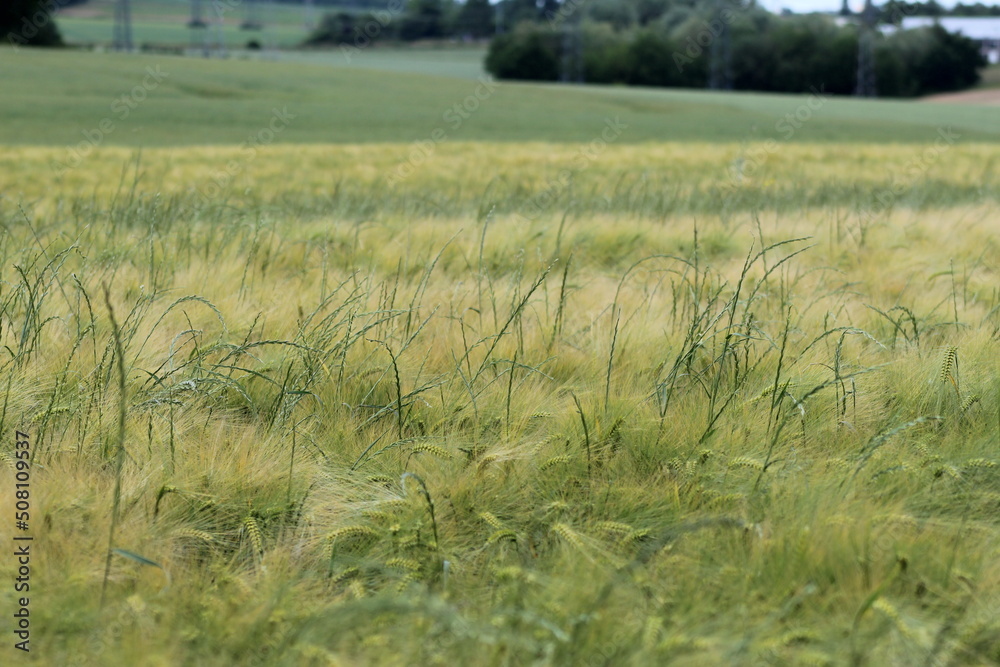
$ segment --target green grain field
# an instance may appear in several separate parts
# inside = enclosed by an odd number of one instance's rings
[[[1000,157],[995,106],[481,82],[460,52],[410,57],[363,51],[353,63],[212,59],[0,49],[0,539],[31,535],[30,654],[4,646],[14,665],[994,665],[1000,663]],[[15,527],[17,473],[30,470],[28,529]],[[5,584],[0,595],[5,636],[22,595]],[[0,558],[2,580],[14,582],[18,564]]]

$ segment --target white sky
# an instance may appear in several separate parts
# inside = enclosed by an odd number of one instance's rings
[[[771,11],[779,11],[785,7],[797,12],[822,11],[836,11],[840,9],[843,0],[758,0],[759,4]],[[864,0],[849,0],[849,4],[853,9],[858,10],[864,6]],[[937,0],[943,7],[953,7],[959,0]],[[978,1],[988,5],[997,3],[986,0],[960,0],[966,4],[973,4]],[[883,0],[875,0],[876,5],[882,4]]]

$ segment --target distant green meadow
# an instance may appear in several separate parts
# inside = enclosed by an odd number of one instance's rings
[[[202,29],[191,29],[182,21],[169,22],[150,20],[134,20],[133,25],[133,43],[138,47],[200,45],[207,39],[214,44],[218,42],[218,31],[212,26]],[[227,25],[220,31],[226,48],[243,48],[251,41],[257,41],[263,46],[273,46],[285,48],[292,48],[302,43],[308,33],[304,28],[285,25],[266,25],[262,30],[241,30],[238,18],[229,20]],[[59,18],[58,25],[64,40],[71,44],[111,45],[113,39],[113,22],[109,20]]]
[[[503,82],[484,84],[484,80],[375,70],[411,59],[406,53],[373,50],[356,52],[349,63],[338,52],[330,52],[324,65],[292,61],[202,59],[163,55],[99,54],[68,50],[46,52],[0,48],[0,118],[0,144],[60,145],[74,143],[109,119],[115,126],[99,140],[110,145],[143,146],[239,144],[266,123],[275,109],[286,109],[295,119],[273,141],[284,143],[358,143],[428,141],[436,129],[445,129],[447,141],[521,141],[588,142],[598,136],[609,119],[625,126],[617,142],[676,141],[740,142],[747,141],[918,143],[935,141],[946,127],[966,141],[997,142],[1000,136],[995,107],[970,105],[926,104],[914,101],[868,101],[812,95],[799,96],[597,86],[584,87]],[[461,71],[463,55],[422,56],[432,71]],[[156,86],[147,86],[150,70],[163,73]],[[127,119],[113,109],[116,102],[130,106]],[[447,122],[449,111],[462,122]]]

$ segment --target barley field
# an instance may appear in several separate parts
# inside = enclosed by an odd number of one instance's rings
[[[993,153],[983,147],[953,146],[885,211],[859,195],[923,156],[923,147],[788,146],[740,182],[724,168],[738,148],[667,144],[615,149],[563,189],[558,176],[581,148],[509,145],[453,145],[391,193],[380,194],[375,177],[405,158],[410,146],[379,146],[373,165],[370,147],[270,147],[222,192],[199,192],[204,165],[224,161],[239,149],[104,149],[54,185],[34,178],[60,149],[11,149],[2,206],[4,434],[15,428],[33,436],[37,582],[33,623],[47,664],[647,664],[985,664],[997,661],[1000,387],[996,350],[1000,317]],[[277,176],[294,168],[317,177],[282,181]]]
[[[995,146],[931,130],[923,142],[750,141],[447,141],[422,151],[409,141],[240,145],[96,145],[71,166],[72,147],[26,136],[0,152],[0,434],[0,538],[13,545],[17,459],[15,430],[31,441],[31,652],[3,648],[28,664],[61,665],[988,665],[1000,663],[1000,240],[1000,180]],[[9,620],[21,595],[5,583],[0,599]],[[16,562],[0,559],[3,581],[15,581]]]

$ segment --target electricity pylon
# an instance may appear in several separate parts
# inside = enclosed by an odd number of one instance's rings
[[[872,0],[866,0],[866,4],[859,18],[858,27],[858,41],[859,47],[858,58],[857,81],[855,94],[860,97],[877,97],[877,81],[875,57],[875,38],[877,19],[877,13]]]
[[[731,43],[729,23],[722,11],[724,4],[720,1],[716,6],[720,9],[717,13],[717,19],[721,26],[719,34],[715,36],[710,45],[710,67],[708,87],[714,90],[731,90],[733,86],[731,62]]]
[[[117,0],[114,13],[113,40],[113,48],[117,51],[124,51],[129,52],[133,50],[132,31],[130,4],[130,0]]]

